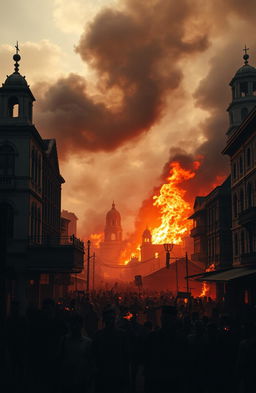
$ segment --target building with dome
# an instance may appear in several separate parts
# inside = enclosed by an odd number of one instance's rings
[[[29,301],[38,304],[43,298],[57,296],[63,282],[67,281],[69,274],[81,271],[83,264],[83,244],[73,237],[62,246],[61,241],[61,188],[64,181],[59,169],[56,141],[52,139],[43,139],[33,123],[33,104],[35,99],[25,78],[19,71],[20,58],[18,45],[14,57],[15,64],[13,73],[7,77],[0,90],[0,234],[1,288],[6,296],[2,296],[1,311],[5,310],[13,299],[18,300],[24,310]]]
[[[121,255],[124,250],[125,245],[122,239],[122,235],[121,216],[119,212],[116,208],[114,201],[112,204],[112,208],[108,211],[106,215],[106,219],[104,231],[104,241],[100,243],[99,253],[98,251],[100,260],[105,262],[108,264],[119,264]]]

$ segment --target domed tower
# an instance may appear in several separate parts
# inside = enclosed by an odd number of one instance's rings
[[[18,43],[16,46],[16,54],[14,54],[13,59],[15,61],[14,68],[14,73],[7,77],[5,81],[0,89],[0,124],[11,125],[32,125],[32,111],[33,103],[35,99],[24,76],[19,73],[19,62],[21,58],[18,52],[19,52]]]
[[[107,213],[106,217],[105,234],[105,241],[122,241],[122,232],[121,221],[121,217],[120,213],[116,210],[115,205],[113,201],[111,210]]]
[[[255,107],[256,103],[256,68],[252,66],[248,63],[249,56],[247,52],[249,48],[244,47],[244,51],[245,53],[243,57],[244,61],[244,65],[240,67],[234,76],[230,83],[232,90],[232,101],[227,109],[229,116],[229,127],[227,133],[229,138],[247,116],[250,111]]]
[[[143,233],[142,236],[142,244],[151,244],[152,242],[152,236],[150,230],[147,228],[146,228]]]

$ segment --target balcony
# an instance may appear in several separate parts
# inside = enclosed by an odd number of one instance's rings
[[[243,211],[239,214],[239,221],[238,219],[239,225],[244,226],[249,226],[256,223],[256,207],[251,207]]]
[[[253,252],[249,253],[241,254],[240,259],[241,264],[246,265],[251,264],[255,264],[256,266],[256,252]]]
[[[193,237],[199,236],[201,235],[205,235],[206,231],[206,226],[204,225],[200,225],[202,226],[198,226],[192,229],[190,233],[190,236]]]
[[[83,268],[84,244],[83,242],[73,236],[69,237],[47,238],[34,239],[40,242],[37,243],[30,240],[28,250],[28,256],[26,266],[28,270],[43,272],[68,273],[80,273]]]

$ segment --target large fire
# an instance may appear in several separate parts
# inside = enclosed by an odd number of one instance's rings
[[[202,286],[201,295],[200,293],[199,297],[204,297],[208,295],[210,290],[210,288],[209,284],[206,283],[208,282],[204,282],[203,281]],[[216,265],[212,264],[206,269],[206,272],[213,271],[215,270],[215,266]]]
[[[152,230],[152,241],[156,244],[168,243],[179,244],[182,242],[182,238],[187,234],[191,228],[191,222],[187,219],[191,211],[191,207],[189,203],[184,200],[185,190],[178,186],[179,184],[194,177],[195,175],[195,171],[187,170],[181,167],[179,162],[174,161],[170,165],[170,176],[167,178],[168,182],[162,185],[158,195],[153,196],[155,206],[160,207],[161,221],[160,226]],[[199,161],[194,161],[194,170],[198,169],[200,165]]]

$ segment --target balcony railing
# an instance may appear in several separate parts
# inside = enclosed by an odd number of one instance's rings
[[[251,207],[243,211],[239,214],[239,225],[243,226],[247,226],[252,224],[255,223],[256,223],[256,207]]]
[[[30,237],[29,240],[29,245],[35,247],[56,247],[71,246],[71,245],[78,249],[82,251],[84,251],[84,242],[72,235],[73,236],[40,236]]]

